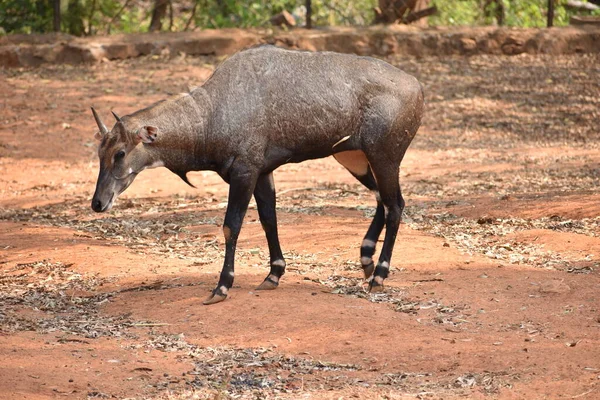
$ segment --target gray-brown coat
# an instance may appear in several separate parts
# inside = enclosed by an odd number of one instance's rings
[[[278,239],[272,171],[283,164],[332,155],[362,183],[377,194],[377,211],[361,247],[361,263],[372,290],[380,290],[387,275],[404,203],[398,182],[399,166],[408,147],[419,127],[423,111],[423,95],[421,86],[415,78],[384,62],[372,58],[326,52],[289,51],[270,46],[259,46],[236,54],[221,64],[205,84],[188,93],[176,96],[121,118],[109,132],[94,111],[99,128],[100,173],[91,208],[99,212],[110,210],[116,197],[127,188],[139,172],[149,167],[164,166],[186,180],[187,171],[214,170],[231,186],[224,226],[226,253],[219,283],[205,304],[210,304],[224,300],[233,282],[233,270],[236,242],[249,201],[255,195],[261,221],[269,243],[271,271],[259,289],[275,289],[286,269]],[[376,269],[372,260],[376,242],[385,224],[387,228],[383,246]]]

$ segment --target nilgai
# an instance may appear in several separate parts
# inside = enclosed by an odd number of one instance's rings
[[[385,62],[373,58],[327,52],[290,51],[271,46],[259,46],[235,54],[221,64],[204,84],[188,93],[177,95],[121,118],[114,114],[117,121],[110,132],[92,107],[98,128],[100,171],[91,206],[96,213],[108,211],[119,194],[123,192],[143,169],[164,166],[188,183],[187,171],[214,170],[230,185],[228,203],[224,221],[225,257],[218,284],[203,304],[212,304],[225,300],[234,280],[234,256],[237,240],[249,202],[254,194],[261,223],[266,234],[270,255],[270,272],[257,289],[276,289],[286,266],[278,238],[273,171],[281,165],[333,155],[354,177],[374,193],[377,200],[376,212],[362,243],[360,260],[371,292],[380,291],[389,272],[391,256],[405,203],[399,186],[399,168],[406,151],[420,125],[424,104],[422,87],[414,77]],[[385,224],[385,237],[376,268],[373,262],[376,243]]]

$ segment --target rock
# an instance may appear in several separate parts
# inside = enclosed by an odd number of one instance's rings
[[[477,43],[474,39],[470,38],[461,38],[460,41],[462,48],[465,52],[470,52],[476,49],[477,45]]]
[[[524,47],[524,43],[522,39],[514,37],[508,37],[501,47],[504,54],[509,55],[515,55],[523,53],[525,51]]]
[[[571,290],[570,286],[569,286],[561,280],[550,280],[552,281],[547,281],[540,283],[539,292],[545,294],[562,294],[570,292]]]
[[[139,56],[140,54],[136,47],[134,43],[111,43],[102,46],[106,54],[106,58],[110,60],[115,59],[124,59]]]

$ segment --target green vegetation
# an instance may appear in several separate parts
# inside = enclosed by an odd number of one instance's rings
[[[243,0],[167,0],[168,5],[162,19],[162,30],[178,31],[196,29],[235,27],[268,27],[270,17],[284,10],[294,14],[299,24],[304,24],[305,0],[275,0],[271,1]],[[61,31],[79,36],[96,34],[148,32],[153,9],[160,0],[58,0],[61,8]],[[53,10],[54,0],[1,0],[0,5],[0,32],[17,33],[51,32],[53,28]],[[377,6],[377,0],[312,0],[313,26],[369,25],[373,18],[373,7]],[[493,18],[495,2],[488,6],[488,10],[483,9],[484,0],[431,0],[430,5],[437,6],[438,14],[429,17],[429,25],[490,25],[498,22]],[[541,27],[546,25],[547,0],[499,0],[504,8],[504,26]],[[566,25],[574,12],[565,7],[566,0],[556,0],[555,26]]]
[[[48,32],[52,30],[52,20],[53,16],[52,3],[53,0],[3,0],[0,4],[0,27],[7,33],[21,33],[44,32]]]
[[[493,19],[485,15],[481,0],[458,0],[452,1],[436,0],[432,0],[432,4],[436,6],[438,10],[437,14],[429,18],[429,25],[445,26],[449,25],[460,26],[466,26],[489,25],[494,23]],[[503,5],[505,18],[504,25],[515,27],[542,27],[546,26],[548,0],[529,0],[525,1],[513,0],[501,0]],[[555,0],[555,9],[554,26],[564,26],[569,24],[569,20],[572,15],[586,13],[581,11],[576,12],[565,7],[567,0]],[[490,14],[494,12],[491,5],[488,10]]]

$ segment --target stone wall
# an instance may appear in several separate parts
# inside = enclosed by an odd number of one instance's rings
[[[74,64],[98,62],[104,59],[123,59],[154,54],[227,55],[256,44],[267,43],[289,48],[309,50],[325,50],[366,55],[386,56],[393,54],[412,56],[495,54],[514,55],[524,53],[536,54],[540,53],[549,54],[600,53],[600,27],[583,28],[571,27],[544,29],[501,28],[493,27],[459,28],[435,28],[421,29],[413,27],[396,25],[358,28],[333,28],[312,30],[296,29],[289,31],[268,29],[258,30],[227,29],[192,32],[120,35],[77,38],[65,34],[34,35],[11,35],[0,38],[0,67],[34,67],[46,63],[63,63]]]

